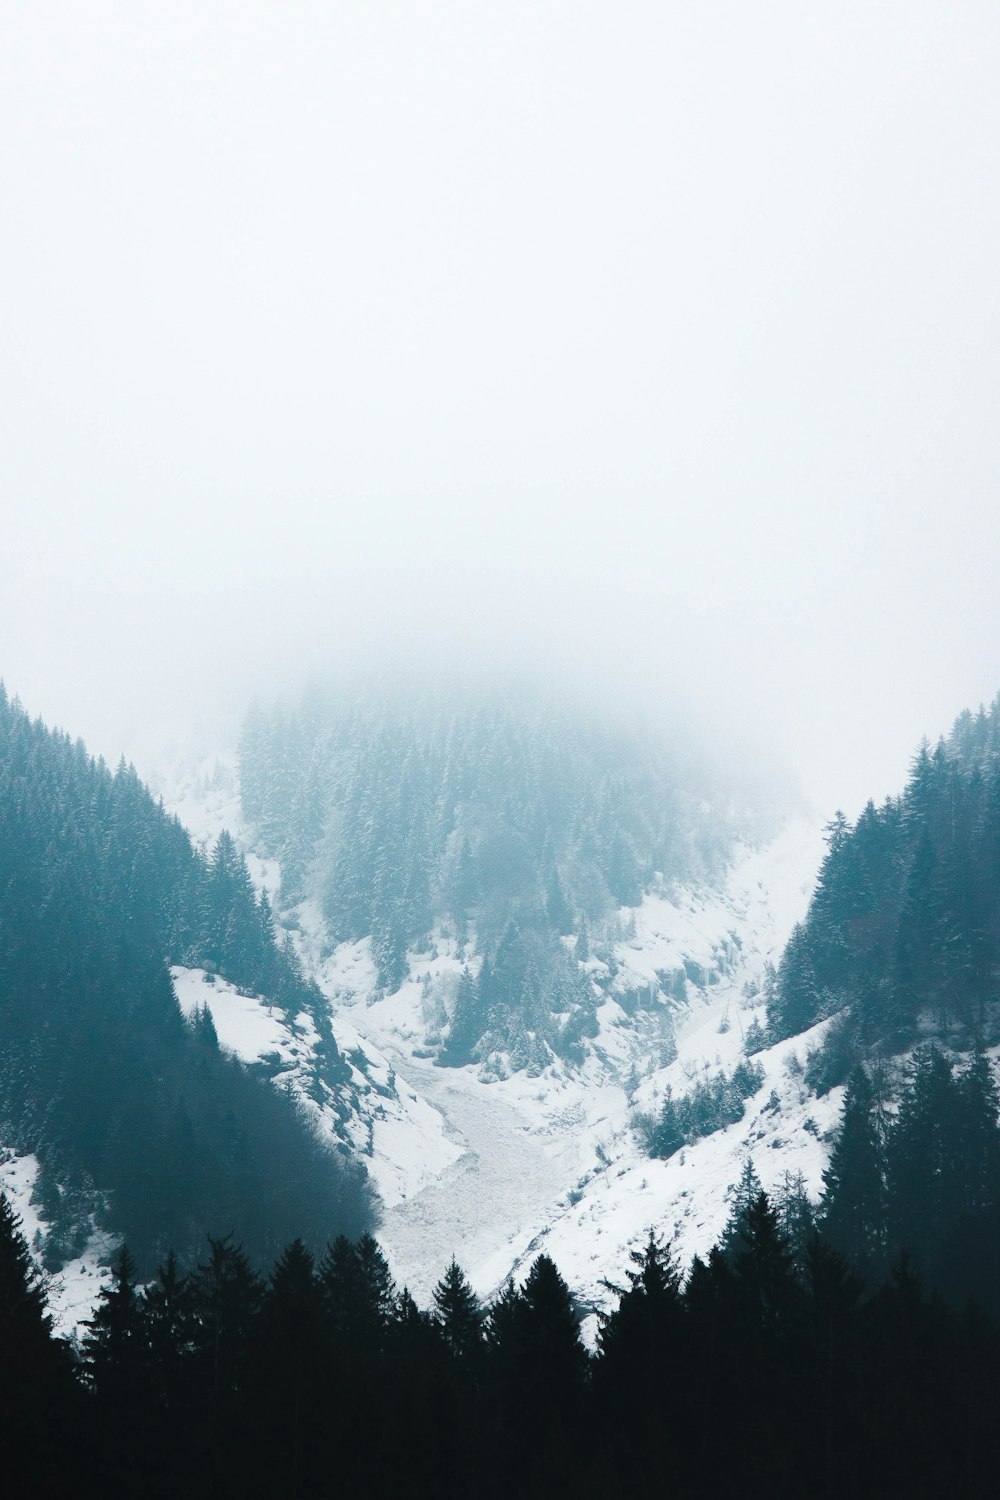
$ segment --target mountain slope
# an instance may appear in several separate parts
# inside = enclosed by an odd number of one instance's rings
[[[1000,698],[987,710],[963,714],[933,752],[925,742],[917,753],[903,794],[878,808],[869,803],[853,827],[839,814],[828,829],[828,850],[806,918],[793,935],[781,965],[767,1012],[772,1037],[791,1035],[827,1015],[838,1017],[822,1054],[814,1060],[810,1079],[819,1089],[843,1082],[855,1061],[874,1052],[897,1053],[930,1032],[959,1049],[1000,1038],[1000,1015],[995,978],[1000,970]]]
[[[260,852],[281,862],[281,903],[313,902],[332,944],[370,939],[378,987],[391,994],[407,977],[407,955],[443,935],[458,944],[466,963],[426,1035],[443,1063],[460,1066],[474,1059],[494,1073],[523,1068],[536,1075],[556,1057],[581,1064],[595,1030],[599,995],[616,988],[609,960],[623,907],[636,907],[650,890],[668,894],[676,881],[709,880],[724,868],[735,837],[769,818],[762,799],[737,801],[731,786],[701,760],[643,729],[526,691],[508,692],[465,689],[316,694],[296,709],[249,716],[239,743],[243,815]],[[633,1006],[662,1012],[671,994],[682,993],[687,977],[681,968],[647,976]]]
[[[618,941],[610,953],[628,1010],[609,995],[596,1009],[597,1029],[581,1065],[556,1059],[538,1077],[521,1070],[485,1082],[482,1067],[441,1068],[426,1048],[427,1013],[436,1014],[439,991],[454,988],[463,965],[456,943],[440,934],[431,949],[409,954],[410,977],[393,995],[380,995],[367,942],[344,944],[325,954],[321,916],[300,906],[302,957],[331,999],[339,1028],[348,1019],[364,1037],[364,1045],[390,1060],[396,1077],[438,1112],[459,1151],[425,1184],[396,1186],[389,1164],[397,1144],[393,1131],[375,1127],[371,1168],[385,1201],[380,1235],[396,1271],[419,1296],[427,1296],[451,1253],[457,1255],[479,1291],[491,1294],[507,1274],[543,1248],[553,1255],[584,1302],[607,1304],[603,1278],[613,1275],[650,1226],[676,1230],[684,1256],[708,1249],[728,1215],[727,1191],[737,1181],[747,1149],[753,1149],[768,1187],[780,1182],[787,1170],[802,1170],[815,1194],[826,1155],[817,1137],[835,1121],[840,1091],[818,1106],[798,1077],[783,1070],[790,1043],[763,1057],[768,1075],[742,1122],[666,1162],[649,1159],[638,1117],[655,1114],[668,1086],[681,1090],[706,1070],[711,1074],[743,1057],[743,1032],[763,1016],[762,983],[808,900],[822,843],[817,829],[795,823],[763,850],[740,850],[718,884],[678,888],[674,900],[649,896],[635,912],[635,935]],[[664,970],[686,969],[703,978],[660,1014],[632,1007],[631,998]],[[780,1091],[781,1112],[766,1110],[772,1086]],[[812,1114],[815,1132],[798,1128]],[[714,967],[727,954],[725,973]]]
[[[237,1233],[261,1259],[298,1233],[322,1242],[337,1226],[358,1230],[372,1221],[364,1169],[322,1141],[288,1092],[271,1088],[221,1047],[208,1008],[201,1006],[185,1019],[173,990],[168,961],[195,961],[244,985],[270,986],[272,1001],[291,1018],[316,1010],[314,1055],[330,1074],[347,1076],[317,990],[304,979],[292,949],[277,946],[267,901],[257,897],[232,839],[220,839],[211,858],[202,856],[124,764],[114,773],[88,757],[82,745],[33,721],[0,691],[0,1140],[40,1163],[34,1190],[47,1229],[41,1251],[51,1266],[77,1255],[96,1225],[125,1235],[144,1270],[170,1249],[194,1254],[207,1231]]]
[[[386,1194],[385,1243],[417,1287],[426,1291],[440,1263],[459,1247],[477,1285],[487,1292],[538,1247],[549,1249],[585,1300],[606,1302],[602,1281],[651,1227],[672,1233],[683,1256],[706,1250],[721,1230],[747,1156],[769,1191],[819,1199],[850,1065],[862,1054],[886,1058],[885,1107],[904,1094],[911,1048],[929,1029],[961,1049],[995,1025],[995,914],[1000,908],[995,822],[999,709],[963,717],[935,753],[920,751],[907,792],[878,812],[869,806],[853,830],[839,815],[828,828],[825,859],[817,830],[788,832],[764,851],[729,841],[728,858],[688,880],[646,868],[638,901],[587,915],[576,902],[569,866],[555,868],[573,934],[546,910],[544,864],[529,880],[539,924],[560,943],[576,982],[588,985],[588,1023],[572,1048],[554,1046],[536,1022],[537,974],[509,953],[510,911],[501,937],[482,938],[476,922],[482,904],[491,929],[489,888],[457,918],[443,898],[429,928],[412,939],[390,984],[379,961],[378,935],[331,938],[328,899],[311,866],[315,895],[294,907],[304,961],[334,1005],[444,1119],[462,1154],[416,1195]],[[511,805],[530,805],[531,775],[505,758],[501,820],[518,821]],[[483,979],[504,971],[506,1014],[498,1027],[496,995],[482,1006]],[[587,796],[600,797],[599,778],[579,787],[575,816],[586,822]],[[487,792],[484,783],[462,837],[471,845]],[[453,1040],[467,1006],[476,1020],[457,1049]],[[375,1130],[373,1166],[393,1149]],[[524,1033],[550,1042],[544,1055],[523,1046]],[[403,883],[413,848],[397,850]],[[556,850],[560,838],[545,829],[541,847]],[[671,804],[675,817],[685,798],[674,786]],[[397,763],[406,764],[405,737],[396,745]]]

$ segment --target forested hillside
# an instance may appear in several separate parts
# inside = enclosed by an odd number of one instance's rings
[[[704,878],[721,868],[740,825],[710,772],[647,734],[610,727],[591,714],[530,695],[452,690],[446,693],[408,691],[316,694],[295,710],[254,711],[246,721],[240,745],[242,807],[263,851],[280,858],[285,904],[310,896],[320,901],[333,943],[370,936],[381,986],[392,992],[406,976],[406,951],[425,942],[437,924],[468,944],[469,966],[454,1002],[442,1061],[460,1064],[499,1050],[516,1066],[542,1067],[553,1053],[579,1059],[582,1038],[593,1033],[597,997],[585,964],[593,939],[622,906],[635,906],[655,883]]]
[[[983,1500],[995,1494],[1000,1450],[1000,1328],[997,1323],[995,1211],[971,1210],[963,1280],[949,1279],[947,1297],[903,1254],[891,1266],[852,1262],[840,1247],[847,1220],[864,1217],[866,1183],[848,1180],[856,1094],[848,1101],[823,1203],[815,1210],[794,1180],[775,1198],[765,1193],[749,1159],[732,1194],[728,1220],[716,1245],[685,1269],[655,1226],[616,1271],[592,1351],[583,1341],[582,1310],[551,1257],[541,1253],[483,1303],[454,1259],[443,1271],[426,1310],[397,1285],[375,1239],[337,1237],[318,1258],[296,1239],[284,1249],[265,1280],[230,1239],[210,1241],[193,1264],[167,1255],[155,1280],[141,1288],[124,1246],[87,1328],[78,1361],[52,1337],[43,1294],[13,1214],[0,1197],[0,1395],[8,1422],[0,1427],[0,1458],[7,1472],[29,1464],[32,1493],[102,1495],[391,1496],[624,1500],[635,1495],[952,1496]],[[979,1079],[990,1193],[997,1190],[998,1135],[995,1087]],[[912,1157],[908,1188],[934,1209],[935,1161]],[[928,1227],[912,1220],[903,1247],[924,1251]]]
[[[305,981],[290,948],[278,946],[267,897],[256,898],[244,861],[226,834],[206,859],[123,763],[114,774],[87,755],[84,746],[30,718],[0,691],[0,1143],[39,1157],[41,1210],[50,1227],[43,1252],[49,1266],[78,1253],[95,1222],[125,1234],[142,1268],[150,1270],[168,1245],[186,1254],[211,1230],[236,1232],[254,1256],[268,1256],[295,1231],[318,1243],[339,1227],[356,1232],[370,1223],[370,1200],[362,1169],[320,1143],[292,1099],[254,1076],[219,1048],[210,1016],[204,1010],[185,1022],[170,983],[169,963],[199,964],[266,995],[292,1015],[306,1008],[329,1033],[315,987]],[[335,1042],[327,1035],[327,1064],[337,1066]]]
[[[1000,698],[987,710],[962,715],[933,751],[925,743],[916,755],[904,794],[877,808],[870,802],[853,826],[839,813],[828,829],[828,851],[807,916],[793,935],[779,969],[769,1004],[768,1025],[773,1038],[799,1033],[821,1017],[839,1014],[821,1058],[813,1061],[813,1080],[819,1088],[843,1081],[854,1061],[872,1047],[899,1052],[924,1029],[965,1046],[994,1037],[998,1027],[997,976],[1000,971]]]

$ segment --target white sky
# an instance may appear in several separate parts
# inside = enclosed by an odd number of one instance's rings
[[[455,0],[110,4],[4,0],[0,12],[0,673],[29,706],[111,753],[169,719],[182,727],[323,660],[496,658],[582,676],[597,689],[616,673],[652,702],[680,693],[738,743],[751,725],[771,734],[824,806],[897,790],[915,741],[1000,689],[1000,327],[1000,6],[990,3],[825,3]]]

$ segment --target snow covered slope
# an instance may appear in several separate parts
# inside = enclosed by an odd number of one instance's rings
[[[823,1029],[758,1055],[766,1076],[742,1120],[663,1161],[650,1159],[641,1140],[642,1116],[656,1113],[669,1086],[676,1096],[742,1057],[744,1030],[762,1015],[759,988],[767,961],[777,960],[793,924],[804,913],[823,849],[817,821],[791,823],[767,848],[738,850],[718,888],[691,888],[647,896],[637,909],[620,911],[617,939],[589,961],[607,993],[581,1069],[556,1061],[539,1075],[498,1076],[478,1066],[441,1068],[426,1041],[444,1015],[469,952],[440,932],[427,952],[408,954],[409,977],[395,994],[381,995],[367,939],[329,949],[322,917],[309,901],[284,916],[309,970],[329,998],[337,1043],[350,1062],[359,1104],[347,1128],[366,1159],[385,1206],[380,1234],[396,1275],[424,1302],[453,1253],[485,1296],[544,1247],[554,1257],[580,1298],[596,1307],[608,1300],[603,1281],[620,1275],[629,1250],[653,1228],[675,1238],[684,1259],[711,1246],[726,1218],[727,1195],[749,1153],[766,1188],[799,1170],[815,1193],[828,1150],[822,1138],[838,1116],[839,1090],[819,1102],[806,1093],[795,1065]],[[174,973],[185,1007],[207,998],[221,1041],[249,1060],[271,1058],[277,1080],[293,1083],[309,1074],[309,1018],[298,1017],[295,1036],[257,1003],[195,973]],[[168,802],[197,838],[212,839],[224,825],[241,835],[233,767],[221,762],[199,773],[170,778]],[[678,997],[667,1006],[642,1002],[672,976]],[[278,872],[272,862],[255,862],[254,877],[275,892]]]
[[[727,1216],[727,1195],[749,1151],[766,1187],[799,1170],[816,1191],[827,1152],[819,1138],[837,1116],[838,1093],[816,1104],[787,1060],[818,1039],[808,1035],[759,1055],[766,1077],[742,1121],[663,1162],[648,1158],[636,1117],[657,1109],[668,1086],[677,1094],[743,1056],[742,1034],[760,1010],[757,990],[767,961],[778,956],[792,925],[805,910],[820,852],[818,832],[796,824],[763,851],[742,851],[721,888],[647,898],[634,915],[634,933],[616,945],[616,988],[626,999],[664,972],[689,971],[713,982],[687,984],[687,999],[671,1008],[630,1014],[616,1000],[605,1001],[598,1013],[600,1030],[581,1069],[556,1062],[536,1078],[521,1072],[485,1083],[480,1068],[443,1069],[427,1056],[424,1041],[440,990],[456,977],[463,958],[443,936],[431,953],[410,955],[410,978],[395,995],[374,999],[374,970],[362,944],[344,945],[324,958],[313,912],[303,910],[303,953],[333,1006],[335,1030],[349,1020],[365,1042],[393,1065],[395,1076],[438,1112],[461,1153],[423,1187],[400,1189],[392,1133],[376,1128],[371,1166],[387,1206],[380,1235],[398,1275],[425,1299],[450,1255],[456,1255],[484,1296],[544,1247],[553,1256],[579,1296],[596,1306],[607,1300],[603,1280],[620,1274],[629,1249],[652,1228],[675,1235],[684,1258],[709,1248]]]

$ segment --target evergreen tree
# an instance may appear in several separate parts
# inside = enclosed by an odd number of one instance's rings
[[[551,929],[558,934],[571,934],[574,928],[572,912],[566,899],[557,869],[553,866],[546,884],[546,912]]]
[[[929,1243],[928,1226],[934,1226],[933,1233],[953,1220],[960,1210],[964,1167],[961,1159],[960,1102],[949,1062],[935,1046],[918,1049],[909,1066],[907,1079],[886,1147],[886,1165],[889,1245],[894,1254],[906,1249],[913,1256]]]
[[[254,1325],[262,1304],[264,1287],[243,1249],[228,1236],[222,1239],[209,1238],[209,1259],[198,1265],[192,1279],[192,1293],[195,1317],[193,1354],[200,1387],[205,1398],[213,1404],[228,1404],[237,1393],[246,1370]]]
[[[808,929],[802,924],[796,924],[778,967],[774,1010],[768,1016],[769,1029],[775,1038],[790,1036],[805,1030],[817,1020],[820,1012],[820,999]]]
[[[356,1253],[358,1273],[357,1340],[363,1348],[374,1353],[382,1350],[389,1327],[395,1315],[396,1295],[394,1283],[385,1257],[373,1236],[365,1233],[357,1243]]]
[[[742,1218],[739,1249],[733,1255],[733,1266],[743,1294],[744,1309],[761,1329],[774,1331],[798,1309],[800,1300],[791,1247],[781,1232],[779,1218],[766,1193],[761,1191],[751,1201]]]
[[[886,1245],[886,1207],[882,1145],[876,1121],[872,1088],[865,1069],[858,1067],[851,1076],[845,1091],[839,1132],[823,1177],[824,1189],[821,1211],[823,1233],[832,1246],[865,1274],[880,1266]]]
[[[134,1262],[124,1242],[113,1263],[110,1282],[103,1287],[91,1319],[84,1322],[87,1331],[81,1344],[88,1377],[100,1396],[119,1404],[134,1396],[137,1384],[146,1369]]]
[[[48,1348],[52,1335],[52,1319],[48,1311],[44,1281],[33,1260],[21,1230],[21,1221],[4,1193],[0,1193],[0,1316],[7,1348],[16,1347],[19,1357],[29,1367],[35,1364],[42,1350],[42,1358],[48,1359]]]
[[[462,1066],[473,1060],[476,1046],[485,1028],[478,993],[478,986],[465,965],[460,976],[454,1009],[446,1043],[440,1060],[450,1066]]]
[[[525,1377],[531,1379],[541,1397],[545,1390],[565,1395],[582,1386],[588,1370],[588,1357],[580,1335],[580,1322],[567,1285],[550,1257],[542,1253],[534,1260],[524,1284],[517,1314],[521,1339],[526,1356]]]
[[[808,1266],[808,1248],[815,1236],[817,1227],[814,1207],[808,1195],[803,1174],[786,1172],[783,1182],[775,1197],[775,1204],[780,1230],[791,1251],[796,1272],[801,1281],[806,1278]]]
[[[345,1235],[340,1235],[329,1245],[318,1274],[325,1316],[334,1338],[343,1347],[347,1347],[355,1337],[359,1309],[363,1306],[364,1296],[361,1271],[356,1246]]]
[[[668,1159],[679,1151],[685,1143],[685,1136],[681,1126],[677,1104],[668,1085],[651,1144],[651,1155],[663,1159]]]
[[[680,1271],[669,1247],[663,1245],[651,1230],[644,1249],[630,1251],[631,1266],[626,1272],[627,1286],[610,1288],[618,1294],[618,1307],[601,1318],[598,1340],[600,1359],[597,1375],[598,1384],[619,1412],[627,1412],[638,1402],[647,1406],[671,1399],[684,1361],[684,1329]]]
[[[442,1279],[434,1289],[433,1297],[437,1318],[445,1343],[455,1357],[464,1360],[472,1359],[481,1347],[484,1334],[485,1314],[462,1270],[453,1258]]]
[[[737,1255],[747,1248],[747,1228],[751,1209],[762,1192],[762,1186],[750,1155],[745,1159],[739,1180],[730,1191],[730,1213],[719,1242],[720,1253],[727,1263],[733,1263]]]
[[[189,1407],[189,1366],[194,1346],[195,1328],[194,1298],[189,1278],[180,1272],[175,1255],[170,1251],[156,1278],[141,1294],[138,1311],[153,1397],[167,1418],[174,1418]]]
[[[69,1457],[79,1445],[68,1347],[54,1338],[43,1278],[34,1264],[18,1218],[5,1195],[0,1193],[0,1424],[0,1469],[13,1486],[30,1475],[35,1494],[56,1496],[60,1493],[60,1466],[69,1467]]]
[[[955,1102],[957,1109],[957,1166],[961,1176],[960,1194],[961,1212],[968,1214],[982,1213],[1000,1199],[1000,1095],[989,1058],[978,1048],[957,1083]]]

